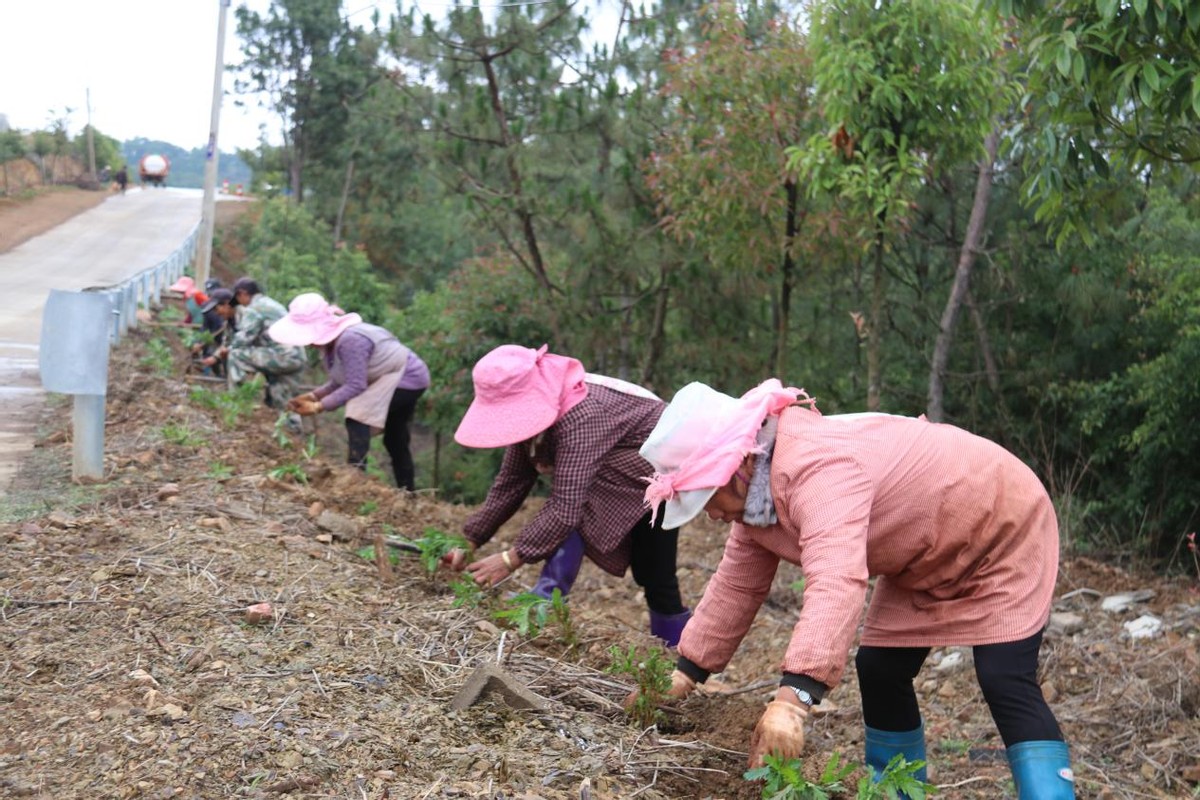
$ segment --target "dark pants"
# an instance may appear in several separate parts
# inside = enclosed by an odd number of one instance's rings
[[[384,445],[391,459],[396,483],[398,487],[411,491],[415,489],[415,469],[410,449],[410,425],[418,401],[425,389],[397,389],[393,394],[389,407],[383,434]],[[345,422],[348,438],[348,462],[365,470],[367,455],[370,447],[371,431],[369,425],[347,418]]]
[[[1028,741],[1062,740],[1062,735],[1054,715],[1045,701],[1037,680],[1038,653],[1042,639],[1042,631],[1019,642],[975,646],[973,650],[977,679],[996,725],[1006,746]],[[922,724],[913,682],[931,648],[889,648],[861,646],[856,657],[864,721],[867,726],[882,731],[901,732],[914,730]]]
[[[676,572],[678,529],[664,530],[661,525],[661,515],[653,526],[650,522],[650,514],[648,513],[631,530],[632,555],[631,560],[631,571],[636,584],[643,588],[648,608],[652,611],[668,615],[681,613],[686,610],[682,602]]]

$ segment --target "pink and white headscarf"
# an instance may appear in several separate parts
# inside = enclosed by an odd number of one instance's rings
[[[678,391],[639,452],[655,469],[645,493],[645,502],[656,518],[659,504],[665,504],[663,522],[664,528],[675,528],[694,518],[718,489],[727,483],[747,455],[761,450],[755,439],[765,419],[798,402],[815,403],[802,389],[784,388],[779,380],[772,377],[736,400],[699,382],[689,384]]]

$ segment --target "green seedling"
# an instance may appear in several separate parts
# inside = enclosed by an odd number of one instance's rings
[[[268,477],[274,480],[281,481],[290,479],[307,486],[308,482],[308,476],[303,467],[298,464],[287,464],[271,470],[268,473]]]
[[[364,559],[373,563],[376,561],[376,554],[375,547],[373,544],[364,546],[355,551],[356,555]],[[400,555],[394,548],[388,547],[388,559],[394,566],[400,563]]]
[[[483,602],[484,596],[483,590],[470,575],[464,575],[450,585],[455,595],[455,599],[452,605],[456,608],[476,608]]]
[[[171,375],[174,371],[174,359],[170,347],[163,339],[156,337],[146,343],[147,355],[142,358],[139,363],[151,369],[159,375]]]
[[[214,480],[224,480],[233,477],[233,468],[220,462],[213,462],[204,476]]]
[[[256,376],[251,380],[228,391],[215,390],[205,387],[196,387],[189,393],[190,401],[219,412],[224,428],[233,428],[241,418],[249,416],[262,401],[263,381],[262,376]]]
[[[633,677],[637,685],[636,697],[632,706],[626,712],[640,727],[645,728],[659,721],[662,715],[659,706],[666,698],[671,685],[671,675],[674,665],[661,649],[653,648],[641,654],[634,645],[630,645],[626,652],[615,646],[609,648],[611,662],[607,671],[614,674],[625,674]]]
[[[889,761],[876,783],[872,779],[875,773],[874,768],[868,768],[870,775],[858,780],[856,800],[894,800],[899,797],[906,797],[912,800],[923,800],[936,790],[934,786],[919,779],[916,774],[925,766],[925,761],[919,760],[910,762],[902,754],[898,754]]]
[[[378,503],[375,501],[365,501],[357,508],[357,515],[362,516],[366,516],[371,514],[378,510]]]
[[[423,536],[415,541],[420,551],[419,558],[427,573],[432,574],[436,572],[443,557],[453,549],[461,549],[465,552],[469,552],[469,544],[463,536],[449,534],[433,528],[427,528]]]
[[[196,447],[206,443],[205,438],[186,425],[171,423],[163,426],[160,430],[164,440],[172,444],[188,447]]]
[[[513,627],[523,636],[536,636],[544,629],[551,615],[551,602],[545,598],[528,592],[522,592],[507,600],[501,609],[497,610],[493,615],[496,620]]]
[[[579,645],[578,636],[572,622],[568,606],[560,590],[555,588],[550,599],[528,592],[520,593],[507,600],[501,609],[493,613],[496,620],[513,625],[522,635],[537,636],[551,621],[557,626],[569,651],[573,653]]]
[[[816,782],[806,780],[801,771],[801,760],[792,758],[784,759],[770,754],[763,756],[764,766],[747,771],[743,776],[747,781],[763,781],[761,797],[765,800],[827,800],[834,796],[844,795],[848,791],[843,780],[858,768],[854,763],[842,762],[840,753],[833,752],[825,764]],[[868,767],[868,774],[858,780],[855,793],[856,800],[897,800],[900,796],[914,800],[924,800],[935,787],[918,779],[915,774],[925,765],[923,761],[909,762],[899,753],[887,765],[877,781],[873,780],[876,771]]]
[[[285,413],[280,413],[277,417],[274,423],[272,437],[280,448],[290,448],[293,442],[287,426],[289,416]]]
[[[761,797],[765,800],[827,800],[833,794],[841,794],[847,791],[842,780],[855,769],[855,764],[842,764],[840,753],[832,752],[817,782],[811,782],[805,779],[801,771],[801,760],[793,758],[781,758],[769,753],[763,757],[764,766],[747,771],[743,776],[748,781],[763,781]]]

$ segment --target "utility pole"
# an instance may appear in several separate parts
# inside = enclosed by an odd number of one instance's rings
[[[91,119],[90,88],[86,88],[86,93],[87,119],[87,142],[89,165],[89,174],[91,179],[95,179],[97,175],[95,160],[95,155],[93,129]]]
[[[227,10],[232,0],[219,0],[219,18],[210,129],[206,153],[204,188],[201,226],[195,266],[195,280],[200,288],[209,279],[215,221],[215,192],[219,151],[218,146],[219,119],[223,95],[222,81],[224,69],[224,45]]]

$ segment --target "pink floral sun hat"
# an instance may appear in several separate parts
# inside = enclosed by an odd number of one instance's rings
[[[645,496],[646,503],[656,517],[659,506],[663,505],[663,528],[678,528],[698,515],[718,489],[727,483],[747,455],[761,450],[756,437],[765,420],[797,402],[811,402],[802,389],[784,388],[778,379],[768,379],[736,400],[700,382],[689,383],[677,392],[639,452],[655,468],[655,474],[649,478]]]
[[[586,397],[585,371],[581,362],[575,359],[550,353],[546,345],[536,350],[518,345],[501,345],[480,359],[473,369],[474,398],[455,433],[455,440],[463,446],[481,448],[507,446],[529,439],[545,430]]]
[[[330,304],[318,293],[305,293],[296,296],[289,305],[287,315],[272,324],[268,330],[270,337],[278,343],[297,346],[329,344],[347,329],[362,322],[361,316],[356,313],[346,313],[336,306]]]

